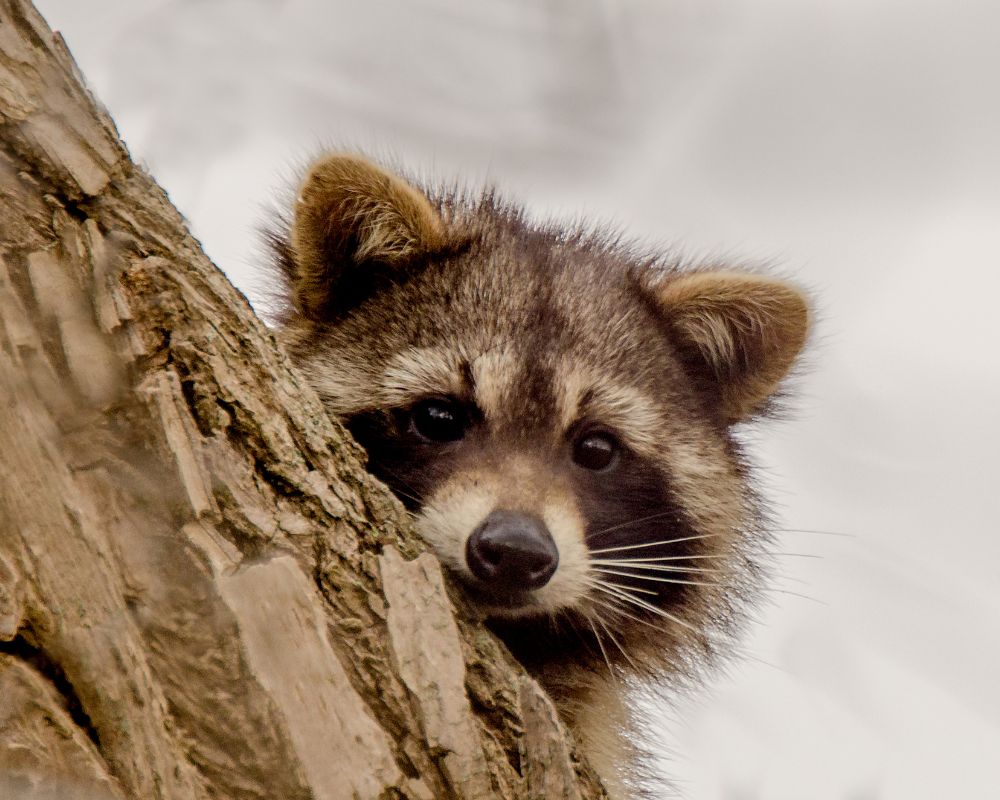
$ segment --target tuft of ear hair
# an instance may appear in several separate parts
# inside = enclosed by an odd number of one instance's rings
[[[416,258],[444,249],[446,237],[441,217],[422,193],[408,183],[361,157],[348,154],[329,154],[312,165],[299,190],[291,233],[291,247],[295,268],[292,287],[294,304],[303,315],[316,319],[326,319],[340,314],[363,301],[381,279],[397,277]]]
[[[723,417],[728,425],[747,418],[763,409],[803,347],[810,327],[810,314],[807,300],[798,289],[780,280],[750,274],[706,270],[670,278],[653,288],[655,299],[675,335],[683,357],[696,380],[710,388],[719,400]]]

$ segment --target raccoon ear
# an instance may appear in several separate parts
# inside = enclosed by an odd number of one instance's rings
[[[419,257],[441,249],[445,243],[444,226],[440,217],[425,196],[411,185],[361,157],[343,154],[330,154],[314,163],[303,181],[297,198],[291,234],[291,247],[294,270],[292,277],[293,300],[298,310],[310,318],[325,319],[355,307],[374,291],[379,281],[399,275]]]
[[[695,378],[719,397],[723,416],[729,424],[745,419],[762,410],[804,345],[811,324],[808,302],[799,290],[779,280],[749,274],[713,271],[691,273],[667,280],[655,288],[656,299],[676,337],[684,359]]]

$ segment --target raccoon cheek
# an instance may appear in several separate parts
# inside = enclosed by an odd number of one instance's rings
[[[585,539],[585,522],[578,509],[574,498],[568,495],[552,499],[543,506],[541,515],[552,536],[559,553],[559,565],[549,582],[535,593],[535,601],[540,609],[548,613],[579,607],[590,593],[592,581],[592,565]]]
[[[467,541],[470,535],[495,508],[497,500],[496,494],[483,483],[460,486],[445,486],[430,496],[415,518],[416,528],[421,537],[431,548],[446,567],[470,580],[475,578],[467,564],[466,555]]]

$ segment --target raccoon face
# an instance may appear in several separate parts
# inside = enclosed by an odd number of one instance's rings
[[[452,378],[464,385],[448,394],[413,392],[417,400],[388,411],[363,412],[346,417],[349,429],[368,451],[372,471],[389,484],[414,512],[420,533],[463,583],[487,616],[513,618],[591,607],[602,596],[592,597],[601,570],[590,551],[612,552],[624,544],[645,541],[646,556],[659,555],[652,546],[670,526],[675,532],[686,524],[668,492],[665,474],[634,439],[635,410],[615,405],[613,396],[601,395],[598,385],[588,381],[587,396],[571,393],[572,383],[535,363],[518,368],[515,358],[473,357],[456,365]],[[531,379],[540,383],[531,391],[525,386]],[[503,396],[489,397],[502,388]]]
[[[651,624],[678,639],[724,619],[751,581],[759,514],[730,426],[760,414],[806,340],[808,306],[796,290],[771,278],[726,271],[679,271],[585,232],[533,225],[517,210],[488,195],[475,199],[426,193],[356,156],[331,155],[314,164],[301,187],[289,235],[274,239],[292,300],[283,322],[282,338],[329,408],[368,451],[370,470],[387,483],[414,514],[419,531],[488,617],[496,619],[567,618],[609,635]]]

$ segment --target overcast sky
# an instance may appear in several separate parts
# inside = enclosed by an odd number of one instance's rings
[[[37,0],[40,10],[65,39],[131,148],[166,188],[215,262],[256,301],[254,226],[296,167],[326,143],[392,154],[418,171],[471,183],[492,180],[538,213],[614,220],[643,238],[699,254],[773,263],[816,293],[820,324],[794,418],[752,437],[783,526],[778,589],[746,644],[751,654],[708,694],[663,717],[665,766],[690,800],[973,800],[1000,797],[1000,355],[1000,6],[994,2],[731,0],[372,0],[362,3],[311,0]]]

